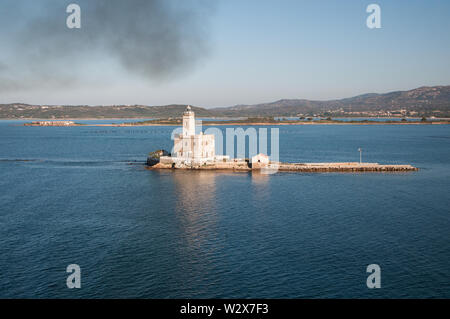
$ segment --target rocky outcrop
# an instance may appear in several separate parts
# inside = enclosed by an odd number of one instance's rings
[[[170,153],[165,150],[161,150],[163,149],[152,152],[149,153],[147,159],[147,165],[149,166],[153,166],[159,163],[160,161],[160,157],[163,156],[170,156]]]

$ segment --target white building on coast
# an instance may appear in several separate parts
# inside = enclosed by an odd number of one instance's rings
[[[183,114],[183,121],[182,133],[174,137],[174,152],[173,156],[186,162],[201,163],[208,161],[213,161],[215,158],[215,136],[211,134],[203,134],[203,131],[196,135],[196,128],[195,115],[190,106],[187,106],[186,110]]]
[[[187,106],[182,118],[182,133],[175,135],[173,152],[171,157],[165,156],[160,158],[161,163],[167,164],[171,163],[185,165],[202,165],[208,162],[214,162],[218,160],[222,160],[228,158],[227,156],[216,156],[215,151],[215,136],[212,134],[203,134],[203,131],[196,135],[196,126],[195,115],[190,106]]]

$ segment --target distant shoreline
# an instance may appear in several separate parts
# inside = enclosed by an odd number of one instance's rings
[[[245,123],[237,123],[233,122],[227,123],[211,123],[203,122],[201,126],[277,126],[300,125],[450,125],[450,120],[445,122],[408,122],[367,122],[338,122],[322,123],[318,122],[292,123],[251,123],[253,122]],[[81,126],[89,126],[112,127],[134,127],[157,126],[182,126],[179,124],[158,124],[138,124],[134,125],[114,124],[87,124]]]
[[[435,118],[426,121],[422,121],[417,118],[409,118],[404,121],[399,118],[383,118],[379,117],[365,118],[361,120],[344,117],[340,119],[348,119],[346,120],[340,120],[339,118],[328,120],[324,119],[318,120],[267,120],[254,118],[250,119],[234,119],[221,118],[222,120],[215,118],[206,118],[202,123],[203,126],[274,126],[297,125],[446,125],[450,124],[450,119],[446,118]],[[156,126],[182,126],[181,120],[169,119],[162,119],[134,118],[118,119],[120,118],[102,119],[85,118],[87,119],[54,119],[48,120],[26,119],[0,119],[4,121],[28,121],[57,123],[60,122],[73,122],[73,124],[67,125],[45,125],[33,124],[33,122],[27,122],[20,125],[26,126],[52,126],[61,127],[84,126],[107,127],[133,127]],[[77,123],[76,120],[83,121],[135,121],[137,122],[104,123]],[[387,121],[378,121],[375,119],[383,119]]]
[[[220,123],[214,122],[215,123],[206,122],[202,122],[202,126],[276,126],[299,125],[449,125],[450,121],[431,122],[384,122],[380,121],[364,122],[345,122],[341,121],[333,122],[298,122],[294,123],[260,122],[227,122],[225,121]],[[140,124],[124,123],[116,124],[110,123],[112,124],[89,124],[73,125],[76,126],[84,126],[107,127],[134,127],[157,126],[181,126],[181,123],[156,123]]]
[[[299,126],[304,125],[308,126],[313,125],[449,125],[450,121],[432,122],[378,122],[372,121],[374,122],[313,122],[291,123],[263,123],[265,122],[257,123],[252,122],[244,123],[228,122],[220,123],[213,123],[203,122],[201,126],[295,126],[295,125]],[[112,123],[104,124],[84,124],[76,123],[72,125],[51,126],[39,125],[30,125],[26,123],[22,126],[33,127],[130,127],[147,127],[154,126],[158,127],[167,126],[182,126],[179,124],[167,124],[163,123],[143,124],[122,124],[124,123],[116,124]]]
[[[84,121],[86,120],[93,121],[116,120],[114,121],[127,120],[147,120],[152,119],[152,117],[136,117],[108,118],[96,118],[89,117],[85,118],[0,118],[0,121],[78,121]],[[333,117],[332,121],[336,120],[345,119],[366,119],[370,121],[374,119],[380,119],[396,121],[400,120],[404,117],[377,117],[353,116],[355,117],[347,116],[340,117]],[[249,117],[243,116],[241,117],[200,117],[200,119],[215,120],[229,120],[227,121],[235,120],[240,118],[244,119]],[[436,118],[429,118],[433,121],[450,121],[450,117],[444,117],[440,118],[434,117]],[[405,119],[413,120],[415,119],[420,121],[421,117],[405,117]],[[273,116],[276,118],[289,118],[289,116]],[[153,118],[155,120],[165,120],[168,118]]]

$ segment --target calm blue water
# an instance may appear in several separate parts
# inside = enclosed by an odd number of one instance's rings
[[[180,298],[245,297],[261,298],[358,297],[401,297],[450,297],[450,125],[407,126],[383,125],[360,126],[280,126],[280,153],[282,161],[305,162],[354,161],[359,159],[358,147],[362,147],[364,161],[386,163],[407,163],[420,167],[419,173],[369,173],[365,174],[335,173],[314,174],[282,173],[269,176],[247,173],[226,173],[183,171],[149,171],[136,163],[145,161],[147,152],[160,148],[170,149],[172,127],[86,127],[52,128],[15,126],[18,121],[0,121],[0,298],[24,297],[55,298],[101,297]],[[70,290],[66,287],[66,266],[73,263],[79,264],[82,272],[82,288]],[[373,263],[380,264],[382,289],[369,290],[366,286],[366,266]]]

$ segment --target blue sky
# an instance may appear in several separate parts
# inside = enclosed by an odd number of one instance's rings
[[[186,72],[160,81],[149,81],[123,68],[108,56],[96,51],[86,55],[77,75],[81,80],[75,84],[53,86],[42,77],[33,81],[35,85],[24,88],[17,88],[0,91],[0,103],[17,102],[52,104],[138,104],[157,105],[175,103],[187,103],[207,107],[262,103],[284,98],[328,99],[348,97],[364,93],[412,89],[423,85],[450,85],[450,1],[422,0],[357,1],[321,0],[312,1],[288,0],[218,0],[203,27],[208,35],[208,53]],[[382,29],[369,29],[366,25],[366,6],[375,2],[381,6]],[[6,48],[0,55],[0,76],[3,64],[10,70],[31,68],[29,59],[18,66]],[[14,46],[14,32],[0,31],[2,47]],[[58,67],[55,72],[68,72],[62,67]],[[27,19],[26,9],[21,18]],[[40,76],[33,73],[27,77]]]

